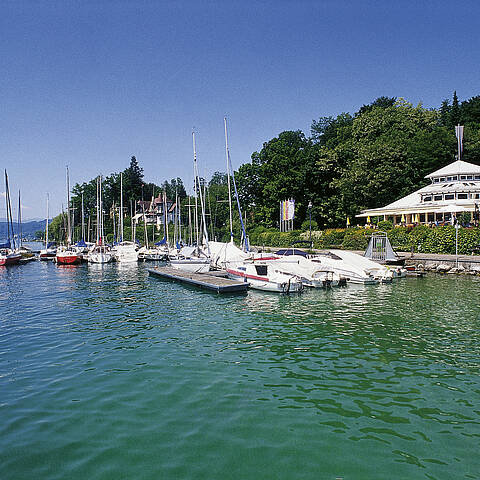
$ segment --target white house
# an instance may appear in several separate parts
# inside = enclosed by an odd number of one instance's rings
[[[176,211],[176,203],[173,201],[166,198],[160,193],[158,197],[154,198],[150,201],[141,200],[137,201],[137,212],[134,217],[135,224],[141,223],[145,220],[147,224],[164,225],[165,215],[168,223],[174,223]],[[165,211],[165,206],[166,208],[166,214]]]
[[[392,219],[394,224],[412,224],[416,223],[427,224],[437,222],[441,223],[451,221],[453,216],[460,212],[470,212],[473,220],[473,212],[478,211],[480,204],[480,166],[458,160],[424,177],[431,180],[431,184],[386,206],[362,211],[357,217],[374,217],[381,216],[384,220]]]

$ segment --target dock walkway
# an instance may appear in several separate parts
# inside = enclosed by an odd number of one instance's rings
[[[200,287],[206,289],[214,291],[218,293],[233,293],[246,292],[249,284],[245,282],[240,282],[228,278],[224,278],[217,275],[191,273],[165,266],[166,267],[147,268],[150,275],[181,282]]]

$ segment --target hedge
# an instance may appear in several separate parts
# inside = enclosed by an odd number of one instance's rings
[[[455,226],[442,226],[436,227],[418,226],[416,227],[396,227],[388,230],[387,235],[393,247],[399,251],[417,252],[443,254],[455,254]],[[371,236],[377,230],[358,228],[348,229],[328,229],[324,231],[312,231],[311,236],[313,247],[318,249],[333,248],[338,248],[356,250],[365,250]],[[310,231],[302,232],[298,230],[289,232],[280,232],[276,230],[259,227],[250,232],[250,244],[259,246],[280,247],[290,247],[295,240],[310,240]],[[458,253],[466,255],[474,253],[480,246],[480,228],[462,228],[458,232]]]

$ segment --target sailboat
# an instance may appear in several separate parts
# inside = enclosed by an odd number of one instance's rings
[[[21,197],[19,189],[18,202],[18,222],[17,220],[18,228],[18,244],[15,250],[16,253],[20,253],[21,257],[21,262],[24,263],[30,261],[35,260],[35,255],[30,248],[26,247],[23,243],[22,226],[21,203]]]
[[[171,267],[193,273],[207,273],[210,269],[210,252],[208,240],[208,234],[206,224],[205,213],[202,190],[199,186],[199,179],[196,155],[195,134],[192,131],[194,160],[194,178],[195,200],[195,219],[196,241],[196,245],[188,247],[184,247],[180,250],[175,258],[169,257],[169,263]],[[198,222],[198,197],[200,200],[200,208],[201,206],[203,236],[205,244],[205,250],[200,244],[200,236]]]
[[[47,192],[47,214],[46,218],[45,237],[45,249],[41,250],[39,256],[40,260],[51,260],[55,259],[57,251],[55,244],[55,242],[49,242],[49,196]]]
[[[227,120],[224,116],[225,144],[226,163],[227,173],[228,201],[229,207],[229,217],[230,237],[229,242],[210,242],[211,258],[211,263],[213,267],[220,268],[225,268],[234,264],[238,264],[251,258],[252,256],[249,250],[248,240],[244,226],[236,184],[229,151],[227,127]],[[232,206],[231,183],[233,183],[234,190],[242,232],[243,248],[237,247],[234,243]]]
[[[105,244],[104,239],[103,211],[102,188],[102,179],[100,175],[97,179],[97,226],[96,243],[88,253],[88,262],[90,263],[103,264],[111,262],[114,258],[109,246]]]
[[[123,238],[124,229],[123,220],[123,175],[121,172],[120,177],[120,197],[119,238],[120,241],[113,247],[112,252],[116,261],[119,262],[138,262],[138,254],[137,250],[136,245],[132,240],[132,242],[124,241]]]
[[[66,174],[67,184],[67,222],[66,241],[66,245],[59,248],[56,254],[55,260],[58,265],[74,265],[82,263],[82,254],[77,251],[72,245],[71,227],[70,208],[69,176],[69,171],[67,166]]]
[[[12,214],[8,181],[7,171],[5,169],[6,202],[7,236],[7,241],[0,245],[0,266],[5,266],[9,265],[18,264],[21,258],[21,254],[14,251],[15,249],[15,243],[13,227]]]

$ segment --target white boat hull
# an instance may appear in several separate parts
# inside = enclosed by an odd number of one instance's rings
[[[88,262],[90,263],[103,264],[108,263],[113,261],[113,255],[109,252],[105,252],[101,253],[92,253],[88,255]]]
[[[189,272],[190,273],[207,273],[210,269],[210,259],[206,258],[205,259],[201,258],[202,259],[171,259],[169,263],[170,263],[171,267],[177,269]]]
[[[248,282],[251,288],[266,291],[280,293],[284,293],[297,292],[302,290],[303,286],[302,282],[297,280],[293,277],[284,276],[281,281],[277,281],[264,277],[251,274],[232,268],[227,268],[228,277],[234,280]]]

